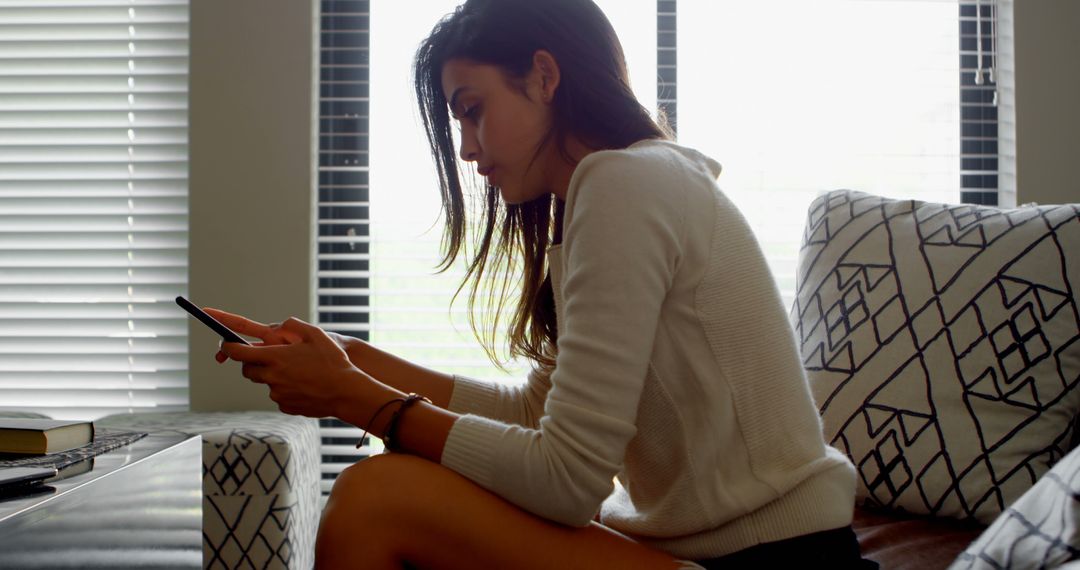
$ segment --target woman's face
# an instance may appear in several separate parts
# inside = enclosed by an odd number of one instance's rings
[[[460,156],[462,160],[476,163],[478,173],[487,178],[488,183],[499,188],[504,201],[511,204],[523,203],[555,191],[552,187],[551,169],[558,166],[551,160],[558,155],[553,144],[542,145],[550,129],[552,120],[551,97],[541,71],[536,68],[525,77],[521,86],[510,84],[500,69],[494,66],[455,59],[447,62],[442,69],[442,87],[453,117],[458,120],[460,128]]]

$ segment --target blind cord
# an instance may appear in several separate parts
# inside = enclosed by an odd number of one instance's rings
[[[990,17],[991,21],[990,37],[991,41],[990,63],[988,76],[990,81],[994,87],[992,103],[994,107],[998,107],[998,94],[996,72],[997,48],[997,28],[998,6],[998,0],[992,0]]]
[[[976,12],[976,17],[975,21],[976,27],[976,50],[977,56],[974,83],[980,86],[984,84],[983,73],[983,50],[982,46],[983,42],[982,33],[982,0],[977,0],[975,4]]]

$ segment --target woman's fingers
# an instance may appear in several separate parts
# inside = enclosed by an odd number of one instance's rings
[[[272,332],[271,326],[249,319],[245,317],[224,311],[212,308],[204,308],[205,312],[209,314],[226,326],[238,333],[259,338],[263,338]]]
[[[221,322],[226,326],[240,334],[259,338],[267,345],[291,344],[301,339],[297,333],[285,329],[278,323],[265,324],[239,315],[212,308],[205,308],[206,312]]]
[[[338,351],[344,352],[345,348],[343,344],[337,340],[329,333],[317,326],[313,325],[295,317],[291,317],[281,324],[281,329],[287,333],[295,335],[304,341],[309,342],[324,348],[331,347]]]
[[[242,375],[253,382],[266,384],[266,381],[263,377],[263,373],[265,372],[264,367],[249,363],[244,363],[242,367]]]
[[[229,358],[246,363],[254,364],[262,366],[287,363],[290,358],[288,351],[292,350],[295,345],[281,344],[264,344],[248,345],[232,342],[223,342],[220,351]],[[290,356],[295,359],[295,355]]]
[[[281,324],[281,328],[294,334],[295,334],[304,340],[313,340],[313,332],[319,328],[295,317],[290,317]]]
[[[253,346],[230,342],[226,342],[221,345],[220,352],[224,353],[227,357],[248,364],[266,365],[274,361],[277,349],[285,348],[288,345],[275,345]]]

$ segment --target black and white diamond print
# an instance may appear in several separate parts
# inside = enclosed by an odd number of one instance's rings
[[[320,471],[318,420],[272,412],[218,412],[214,413],[154,413],[108,416],[96,424],[158,433],[201,434],[203,441],[203,567],[209,569],[256,568],[310,568],[314,562],[314,543],[319,519]]]
[[[988,524],[1069,450],[1080,396],[1080,306],[1076,289],[1080,284],[1080,205],[1030,207],[1012,210],[892,200],[853,191],[834,191],[820,197],[810,207],[800,258],[797,296],[791,316],[830,443],[849,455],[859,470],[859,497],[865,503],[919,513],[977,519]]]
[[[1080,560],[1080,450],[1074,450],[1043,476],[1035,486],[1016,501],[953,562],[949,570],[1024,570],[1042,568],[1058,568],[1071,561]]]

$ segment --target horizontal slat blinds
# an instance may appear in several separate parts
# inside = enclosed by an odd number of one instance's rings
[[[112,412],[150,410],[165,411],[187,409],[187,322],[171,300],[187,290],[187,118],[188,0],[0,0],[0,408],[34,410],[59,418],[96,418]]]
[[[998,205],[998,177],[999,155],[998,143],[997,50],[997,0],[960,2],[960,28],[961,140],[961,194],[964,202],[989,205]]]
[[[657,0],[657,104],[659,109],[663,110],[672,131],[677,132],[677,37],[676,0]]]
[[[780,289],[789,305],[793,297],[795,265],[809,203],[822,191],[846,187],[887,196],[954,202],[960,201],[960,78],[956,3],[937,0],[728,0],[678,3],[679,141],[705,151],[725,166],[719,184],[745,214],[764,249]]]
[[[369,0],[323,0],[321,4],[320,83],[318,238],[318,323],[325,329],[369,340],[370,336],[370,254],[368,160],[369,112]],[[336,477],[345,467],[372,453],[371,447],[355,448],[362,430],[333,418],[321,419],[322,491],[328,493]],[[379,446],[373,438],[367,442]]]

